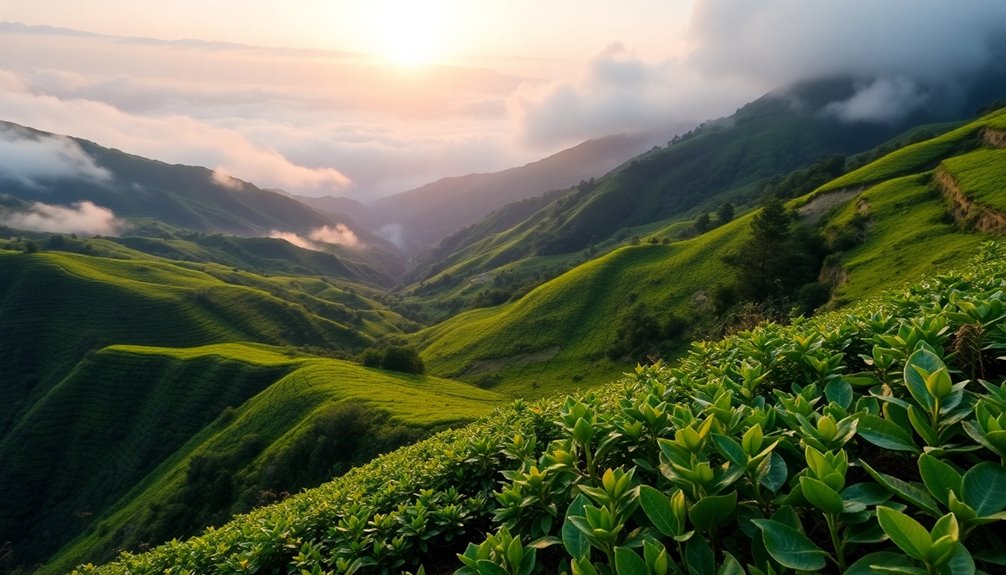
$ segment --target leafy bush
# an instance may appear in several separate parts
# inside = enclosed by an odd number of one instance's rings
[[[987,249],[966,274],[943,275],[853,310],[783,326],[768,324],[714,343],[697,343],[679,364],[641,367],[625,383],[564,400],[515,405],[465,429],[446,433],[379,459],[326,486],[256,512],[189,542],[172,542],[144,555],[123,555],[102,573],[289,572],[388,573],[425,566],[444,569],[456,552],[458,574],[761,574],[807,571],[851,574],[1001,572],[1006,565],[1002,534],[1006,511],[1006,389],[999,357],[1006,346],[1006,275],[1000,249]],[[966,325],[981,332],[964,364],[953,351]],[[962,371],[979,367],[989,379],[970,380]]]

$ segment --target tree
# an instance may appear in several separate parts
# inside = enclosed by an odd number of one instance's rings
[[[386,348],[381,364],[381,368],[387,370],[415,374],[421,374],[425,373],[425,365],[414,348],[402,346],[397,346]]]
[[[820,237],[796,225],[792,216],[779,198],[769,196],[751,222],[751,236],[743,245],[741,251],[728,258],[728,262],[737,269],[737,290],[746,300],[760,302],[783,299],[793,296],[801,285],[816,280],[823,254],[823,244]]]
[[[703,213],[697,217],[693,225],[695,232],[699,234],[703,233],[709,230],[711,225],[710,218],[708,213]]]
[[[734,213],[735,209],[732,203],[728,202],[724,202],[717,210],[717,217],[718,225],[722,225],[733,220],[735,214]]]

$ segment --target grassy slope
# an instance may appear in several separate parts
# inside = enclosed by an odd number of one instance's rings
[[[135,545],[147,526],[158,518],[152,510],[177,498],[184,484],[189,463],[199,454],[235,452],[250,435],[261,439],[263,447],[243,469],[245,473],[296,444],[320,412],[342,401],[355,401],[390,418],[393,423],[420,433],[470,421],[486,412],[502,398],[494,393],[446,380],[366,369],[348,362],[291,355],[274,349],[243,344],[220,344],[190,349],[111,346],[86,359],[24,418],[0,446],[6,454],[4,480],[5,509],[37,513],[29,539],[39,548],[66,540],[48,540],[45,535],[68,523],[78,526],[63,535],[85,532],[53,561],[65,568],[81,560],[108,557],[123,545]],[[33,488],[43,477],[50,489],[38,491]],[[80,510],[94,514],[83,520],[74,517]],[[9,516],[13,525],[21,522],[18,516]],[[224,416],[226,406],[236,408]]]
[[[415,335],[433,372],[472,380],[483,370],[498,370],[503,379],[498,392],[533,398],[554,390],[568,389],[571,379],[593,384],[627,368],[602,358],[607,345],[614,341],[619,313],[628,303],[628,294],[634,293],[652,309],[684,315],[709,313],[692,302],[699,292],[730,280],[730,271],[719,258],[737,249],[747,235],[750,214],[696,238],[668,245],[645,245],[622,248],[579,267],[539,287],[520,300],[499,307],[463,313]],[[1006,125],[1006,111],[1001,111],[925,142],[906,147],[825,185],[792,205],[800,205],[821,194],[857,187],[870,188],[838,205],[822,225],[839,229],[849,224],[863,199],[871,222],[862,244],[841,255],[839,264],[845,268],[845,281],[835,293],[838,302],[855,300],[959,260],[985,237],[956,228],[937,189],[929,183],[927,173],[941,161],[977,147],[977,134],[985,127]]]

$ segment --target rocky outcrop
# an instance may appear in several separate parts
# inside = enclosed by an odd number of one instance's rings
[[[1006,235],[1006,214],[973,201],[967,197],[951,174],[941,166],[934,173],[933,179],[950,205],[953,217],[961,226],[981,232],[998,235]]]

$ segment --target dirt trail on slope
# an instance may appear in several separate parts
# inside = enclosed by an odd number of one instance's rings
[[[980,137],[982,143],[988,146],[997,148],[1006,149],[1006,130],[1000,130],[989,128],[983,130]]]
[[[857,196],[865,190],[866,186],[860,186],[851,188],[844,188],[828,192],[818,195],[802,206],[797,209],[798,215],[809,224],[816,224],[833,208]]]

